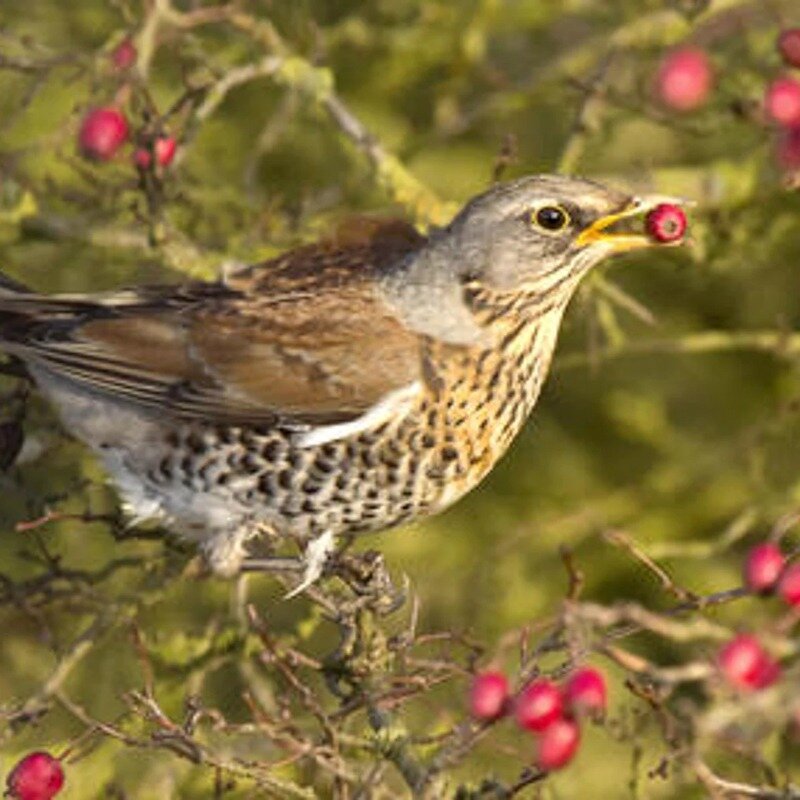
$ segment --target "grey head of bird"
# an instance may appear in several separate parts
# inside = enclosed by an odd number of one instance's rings
[[[395,295],[416,328],[448,341],[465,343],[479,336],[473,319],[460,308],[464,285],[477,287],[505,301],[516,295],[537,298],[551,297],[561,310],[590,268],[612,255],[658,244],[645,233],[644,218],[648,212],[663,202],[682,203],[679,199],[654,196],[638,197],[590,180],[556,175],[535,175],[496,185],[469,201],[447,226],[432,232],[428,245],[403,267],[401,280],[386,282],[389,295]]]

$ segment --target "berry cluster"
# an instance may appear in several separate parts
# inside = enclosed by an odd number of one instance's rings
[[[779,663],[773,659],[754,634],[740,633],[724,645],[718,653],[717,662],[721,674],[732,687],[742,691],[752,691],[768,687],[780,679],[781,671]],[[775,542],[764,542],[750,548],[743,565],[743,578],[745,586],[753,593],[765,596],[776,594],[791,608],[800,608],[800,562],[787,564],[785,557]]]
[[[91,108],[83,118],[78,135],[78,146],[81,153],[87,159],[98,162],[110,161],[116,157],[121,149],[132,137],[129,123],[123,111],[116,105]],[[173,161],[177,148],[177,142],[174,137],[161,133],[155,135],[140,135],[132,157],[133,163],[140,172],[150,170],[153,164],[160,168],[165,168]],[[134,42],[128,38],[118,45],[110,55],[111,66],[116,73],[125,73],[133,68],[139,55]]]
[[[800,608],[800,562],[786,563],[786,559],[777,544],[770,542],[765,542],[751,548],[746,557],[743,569],[743,577],[745,585],[752,592],[763,595],[777,594],[787,605]]]
[[[791,28],[781,32],[776,43],[776,48],[789,72],[775,77],[766,87],[761,105],[765,119],[777,127],[776,159],[782,168],[788,170],[800,170],[800,79],[791,72],[800,68],[800,28]],[[662,60],[656,75],[655,91],[662,104],[670,109],[681,112],[693,111],[703,106],[710,97],[715,85],[715,74],[710,58],[704,50],[696,47],[684,47],[670,52]]]
[[[524,686],[516,695],[512,696],[508,679],[503,673],[495,670],[478,673],[473,680],[470,693],[470,712],[476,720],[493,721],[510,714],[519,727],[534,734],[536,741],[536,766],[547,772],[562,768],[572,760],[580,743],[579,719],[588,716],[598,720],[604,715],[607,704],[607,688],[604,676],[595,668],[585,667],[574,671],[561,686],[546,678],[538,678]]]
[[[48,753],[41,751],[36,751],[28,754],[17,763],[9,774],[6,781],[6,796],[15,800],[49,800],[59,793],[64,784],[64,773],[60,761]]]

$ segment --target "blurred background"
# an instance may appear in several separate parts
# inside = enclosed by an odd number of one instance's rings
[[[688,245],[619,258],[588,279],[568,312],[551,376],[533,417],[506,457],[479,489],[435,520],[373,537],[363,546],[381,549],[398,582],[406,576],[419,605],[418,630],[461,632],[486,647],[481,660],[517,670],[519,629],[543,624],[559,611],[568,583],[559,548],[568,547],[585,578],[583,596],[607,605],[626,598],[658,611],[674,601],[649,571],[607,535],[621,530],[688,591],[702,596],[738,586],[743,551],[797,511],[800,500],[800,381],[798,363],[800,200],[792,173],[796,132],[771,120],[763,99],[771,80],[790,73],[775,46],[780,31],[800,24],[795,0],[558,0],[330,0],[213,2],[4,0],[0,13],[0,262],[3,270],[41,291],[82,291],[213,274],[227,264],[255,261],[317,237],[354,212],[401,213],[425,227],[501,177],[561,171],[694,200]],[[191,553],[157,539],[117,542],[104,522],[67,518],[27,527],[47,513],[107,516],[116,508],[115,496],[86,450],[63,435],[50,409],[34,396],[25,402],[23,450],[0,478],[0,711],[0,768],[4,773],[26,750],[76,748],[63,798],[273,797],[245,780],[221,788],[219,775],[163,749],[132,748],[110,737],[82,737],[88,728],[54,696],[65,693],[93,719],[114,723],[126,714],[125,693],[142,686],[143,666],[130,637],[133,620],[147,643],[161,706],[179,719],[189,690],[229,721],[246,722],[247,655],[217,645],[234,622],[235,586],[182,573]],[[623,669],[601,660],[613,683],[609,723],[588,730],[576,763],[523,796],[677,798],[708,796],[677,762],[657,773],[667,748],[657,722],[623,685]],[[283,602],[280,587],[266,578],[249,582],[249,596],[275,631],[317,657],[329,651],[333,637],[304,598]],[[453,771],[453,786],[492,774],[512,780],[533,751],[527,736],[499,725]],[[464,719],[467,676],[463,673],[408,704],[406,721],[416,734],[434,737]],[[106,161],[86,160],[77,145],[81,122],[92,106],[124,108],[132,140]],[[704,54],[714,80],[683,110],[664,93],[665,58],[687,46]],[[774,731],[758,741],[759,759],[718,756],[732,777],[798,773],[796,750]],[[708,656],[705,646],[648,637],[631,648],[659,665]],[[775,612],[770,605],[746,599],[707,614],[732,626],[761,627]],[[170,135],[179,143],[173,163],[138,172],[131,155],[155,136]],[[220,725],[206,733],[221,753],[257,755],[259,746]],[[296,762],[280,774],[326,798],[333,790],[310,766]],[[376,138],[359,144],[343,128],[341,107]],[[118,48],[131,38],[138,66],[118,65]],[[41,694],[63,663],[71,665],[54,693]],[[70,577],[36,583],[55,561]],[[17,419],[18,396],[8,395],[6,419]],[[408,791],[389,775],[387,797]],[[702,691],[690,686],[681,702],[696,702]],[[386,624],[403,627],[408,607]]]

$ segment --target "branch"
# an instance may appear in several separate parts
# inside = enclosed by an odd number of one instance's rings
[[[11,720],[24,720],[38,715],[60,692],[66,680],[74,670],[92,650],[100,638],[130,618],[118,608],[107,608],[104,612],[100,613],[88,627],[73,642],[68,650],[59,659],[54,669],[46,681],[36,693],[28,697],[22,706],[11,715]]]
[[[351,110],[335,90],[335,79],[330,69],[317,66],[291,51],[271,24],[242,13],[232,13],[228,21],[259,41],[282,59],[279,68],[273,72],[275,81],[307,97],[321,106],[344,135],[368,158],[374,169],[378,183],[394,201],[400,203],[422,224],[442,224],[452,216],[454,209],[452,204],[442,202],[434,193],[411,174],[398,158],[384,147]]]
[[[703,762],[698,759],[692,765],[694,771],[700,781],[712,792],[714,797],[732,798],[732,800],[740,800],[744,798],[753,798],[757,800],[800,800],[800,788],[792,785],[781,788],[754,785],[731,781],[723,778],[715,773]]]
[[[626,341],[623,346],[602,348],[593,356],[608,360],[617,358],[656,353],[669,354],[702,354],[722,352],[751,351],[764,352],[779,358],[792,359],[800,356],[800,333],[790,333],[764,330],[766,331],[708,331],[680,336],[670,339]],[[555,369],[569,369],[588,366],[592,363],[588,355],[584,353],[566,354],[555,362]]]

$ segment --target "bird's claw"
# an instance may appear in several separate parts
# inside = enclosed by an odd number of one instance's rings
[[[303,566],[303,575],[300,583],[285,595],[283,599],[290,599],[302,593],[316,582],[322,574],[328,559],[335,549],[335,537],[332,532],[326,531],[316,538],[310,541],[306,547],[302,562]]]

